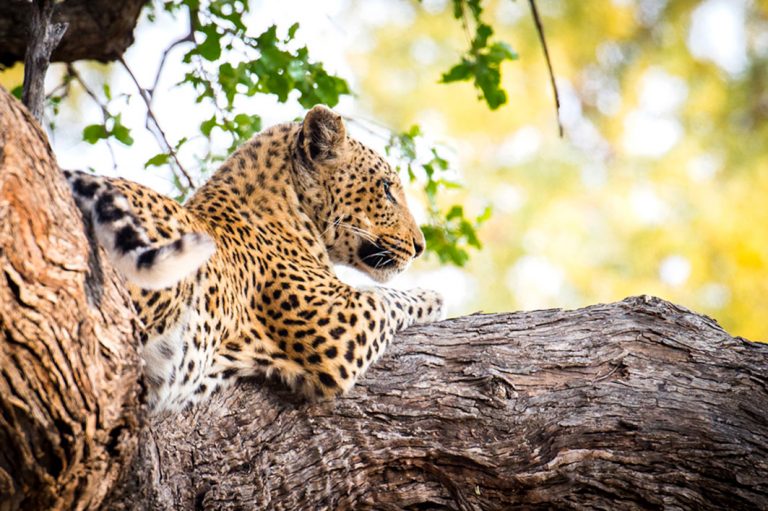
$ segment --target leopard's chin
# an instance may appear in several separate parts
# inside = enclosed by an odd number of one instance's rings
[[[381,245],[367,240],[363,240],[360,245],[357,251],[357,255],[364,265],[375,270],[386,270],[395,267],[398,262],[397,257],[395,253]]]
[[[384,246],[364,239],[357,250],[357,258],[361,264],[357,266],[375,281],[382,283],[386,282],[407,268],[409,261],[404,261],[394,252],[388,249]]]
[[[397,275],[403,271],[398,269],[388,270],[378,270],[366,269],[365,272],[370,278],[379,283],[385,283],[389,281]]]

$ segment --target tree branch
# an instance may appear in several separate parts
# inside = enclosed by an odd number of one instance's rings
[[[469,510],[550,509],[768,509],[768,346],[729,336],[712,320],[656,298],[640,297],[574,311],[551,310],[465,317],[406,330],[349,395],[331,402],[308,404],[273,382],[248,382],[182,414],[155,417],[141,435],[139,454],[106,509],[190,510],[195,509],[444,509]]]
[[[73,62],[79,60],[97,60],[101,62],[114,61],[133,41],[133,31],[142,8],[150,0],[74,0],[58,1],[54,0],[52,19],[53,24],[64,22],[69,23],[69,28],[51,56],[50,62]],[[29,36],[27,31],[32,12],[38,8],[30,0],[0,0],[0,66],[11,66],[15,62],[24,60]]]
[[[170,154],[178,170],[187,182],[187,186],[191,189],[195,189],[194,181],[181,163],[175,150],[168,140],[167,136],[161,127],[152,109],[151,104],[152,94],[141,86],[133,72],[121,56],[118,60],[129,75],[137,89],[146,107],[146,115],[147,127],[154,135],[162,150]],[[155,129],[150,129],[150,119]]]
[[[152,86],[149,91],[150,93],[150,102],[156,89],[168,55],[174,48],[186,42],[194,43],[195,41],[194,34],[195,32],[193,15],[195,14],[190,7],[190,21],[189,32],[184,36],[171,43],[163,52]]]
[[[28,28],[28,41],[25,56],[23,91],[23,102],[41,125],[43,120],[45,93],[45,76],[49,65],[52,52],[57,46],[66,32],[68,26],[67,22],[51,23],[54,5],[52,0],[34,0],[31,10]]]
[[[554,75],[543,27],[536,5],[535,0],[529,0],[530,7],[537,31],[538,36],[544,53],[554,97],[556,109],[556,118],[558,126],[558,131],[561,138],[564,136],[564,130],[560,116],[560,104],[559,93]]]

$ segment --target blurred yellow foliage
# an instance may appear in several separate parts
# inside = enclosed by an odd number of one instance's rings
[[[365,50],[351,55],[353,66],[360,74],[359,97],[374,116],[400,129],[419,122],[438,139],[456,148],[466,190],[444,198],[446,205],[460,200],[471,213],[479,213],[487,202],[494,206],[494,215],[480,232],[486,248],[473,256],[466,269],[476,289],[458,312],[509,310],[536,307],[576,307],[648,292],[714,317],[731,333],[756,340],[768,340],[768,226],[768,10],[765,2],[687,1],[539,2],[563,102],[564,140],[557,137],[552,96],[545,65],[526,2],[484,1],[486,20],[494,25],[499,39],[510,42],[522,58],[502,68],[510,103],[491,113],[468,84],[439,85],[439,76],[457,60],[467,43],[464,31],[450,18],[450,2],[429,2],[428,12],[411,4],[394,2],[392,21],[371,29]],[[407,23],[398,17],[398,8],[410,13]],[[706,32],[713,19],[721,33]]]
[[[23,64],[19,62],[12,66],[6,69],[2,69],[0,73],[0,85],[8,91],[12,90],[23,82],[24,68]]]

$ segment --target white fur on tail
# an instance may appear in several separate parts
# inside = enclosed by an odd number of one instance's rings
[[[92,218],[97,239],[107,252],[113,265],[131,282],[145,289],[163,289],[174,285],[200,268],[216,251],[215,241],[205,233],[185,233],[177,240],[161,245],[152,245],[138,218],[132,211],[128,199],[106,178],[77,171],[64,171],[80,210]]]
[[[148,289],[160,289],[171,287],[203,266],[215,252],[216,246],[212,238],[206,234],[198,233],[183,234],[178,240],[152,248],[136,249],[130,252],[122,253],[117,250],[108,250],[110,258],[113,264],[125,277],[129,281],[140,287]],[[151,264],[140,265],[140,263],[146,255],[151,253],[155,251],[155,256]],[[99,240],[104,246],[108,246],[101,239],[110,237],[99,235]]]

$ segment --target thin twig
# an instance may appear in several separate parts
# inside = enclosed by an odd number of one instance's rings
[[[195,189],[195,184],[191,177],[181,163],[176,152],[170,143],[164,131],[161,127],[151,107],[151,96],[149,92],[140,85],[137,79],[132,71],[125,61],[122,56],[118,59],[133,81],[141,97],[145,104],[147,111],[147,125],[148,129],[150,119],[156,130],[152,130],[159,145],[167,151],[173,159],[179,171],[186,180],[190,189]]]
[[[149,89],[150,99],[150,103],[153,98],[155,89],[156,89],[168,55],[175,47],[186,42],[194,42],[194,32],[190,31],[188,34],[170,44],[164,51],[154,79],[152,87]]]
[[[470,46],[470,51],[474,50],[473,49],[473,43],[474,39],[470,31],[469,26],[469,22],[464,4],[462,2],[461,6],[461,10],[462,18],[461,23],[463,28],[465,32],[466,37]]]
[[[535,23],[539,39],[544,53],[555,101],[556,109],[556,115],[559,132],[561,139],[564,135],[564,131],[560,116],[560,103],[559,94],[554,75],[543,27],[536,5],[535,0],[529,0],[533,18]]]
[[[59,97],[64,98],[68,97],[70,90],[71,80],[69,80],[65,77],[66,78],[53,89],[46,94],[45,99],[49,101],[52,97],[56,96],[59,91],[64,91]]]
[[[385,140],[389,140],[394,132],[395,131],[382,123],[373,120],[359,116],[353,116],[342,114],[338,114],[346,121],[359,127],[372,135]],[[375,126],[381,130],[387,132],[385,134],[372,128],[371,126]]]
[[[101,110],[103,119],[105,123],[111,116],[111,115],[106,106],[88,86],[82,77],[72,63],[68,63],[66,67],[68,75],[78,82],[86,94],[98,105]],[[113,170],[117,171],[117,165],[115,153],[111,143],[109,139],[105,139],[113,164]]]

